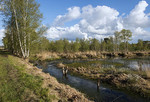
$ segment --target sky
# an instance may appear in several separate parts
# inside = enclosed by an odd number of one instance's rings
[[[123,29],[128,29],[132,31],[132,42],[137,42],[138,39],[146,40],[150,40],[150,0],[36,0],[40,5],[40,10],[43,15],[42,24],[48,26],[48,30],[44,36],[48,38],[50,40],[56,40],[66,38],[69,40],[74,40],[77,38],[85,38],[83,39],[93,38],[102,39],[113,35],[115,31],[120,31]],[[1,40],[4,35],[3,33],[4,29],[2,26],[3,25],[2,21],[2,17],[0,15],[0,45],[2,45],[2,41]]]

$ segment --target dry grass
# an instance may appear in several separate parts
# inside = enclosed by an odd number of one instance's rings
[[[148,68],[146,68],[145,72],[146,74],[146,76],[149,80],[150,76],[150,69]]]
[[[60,58],[58,54],[57,53],[47,52],[43,52],[38,54],[37,53],[37,57],[41,59],[42,60],[51,59],[55,59]]]

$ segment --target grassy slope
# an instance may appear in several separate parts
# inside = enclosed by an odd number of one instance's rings
[[[42,70],[35,67],[30,63],[29,62],[22,59],[8,54],[8,52],[3,52],[5,51],[0,50],[0,102],[58,102],[58,100],[64,102],[68,102],[66,101],[71,100],[74,102],[93,102],[86,98],[84,94],[69,86],[58,82],[55,78],[49,75],[49,73],[43,73]]]
[[[48,94],[48,89],[40,87],[42,86],[42,78],[38,76],[34,76],[26,73],[25,70],[25,66],[20,64],[18,64],[17,60],[14,59],[14,57],[9,55],[7,57],[7,53],[0,51],[0,102],[7,102],[14,101],[12,102],[21,101],[45,101],[50,102],[53,98],[54,100],[55,96],[51,95]],[[2,54],[3,52],[3,56]]]

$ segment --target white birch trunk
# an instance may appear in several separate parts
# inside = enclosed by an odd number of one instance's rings
[[[20,35],[20,31],[18,25],[17,17],[15,8],[14,7],[14,3],[13,1],[12,5],[15,18],[15,21],[17,32],[19,44],[21,51],[22,54],[24,58],[26,57],[25,54],[25,52],[24,52],[21,40]]]

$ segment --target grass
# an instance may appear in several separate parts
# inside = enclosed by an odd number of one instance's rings
[[[48,94],[49,90],[46,88],[42,88],[42,82],[43,84],[42,78],[38,76],[34,76],[27,73],[26,74],[25,67],[25,66],[21,64],[18,64],[18,62],[13,56],[9,55],[7,57],[7,52],[2,53],[2,51],[0,51],[0,102],[20,102],[24,101],[25,102],[32,101],[49,102],[51,102],[54,98],[55,100],[55,96],[51,95]],[[2,55],[3,54],[5,55]]]
[[[36,63],[38,61],[39,62],[40,61],[47,62],[60,59],[62,58],[58,57],[51,57],[51,55],[47,55],[47,57],[45,54],[44,58],[42,55],[31,55],[29,58],[29,62],[34,63]]]

